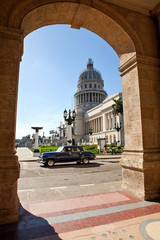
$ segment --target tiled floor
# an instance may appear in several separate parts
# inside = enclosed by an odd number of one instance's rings
[[[145,202],[126,194],[126,193],[119,191],[114,192],[97,194],[56,200],[33,202],[25,203],[21,205],[19,223],[14,225],[4,226],[0,228],[0,239],[13,240],[25,240],[32,239],[43,240],[41,239],[50,240],[55,240],[59,239],[68,240],[99,240],[103,239],[116,240],[132,240],[130,239],[139,240],[144,239],[149,240],[153,239],[156,240],[160,240],[160,204],[155,202]]]

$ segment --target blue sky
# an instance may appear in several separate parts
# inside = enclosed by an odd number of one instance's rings
[[[101,38],[97,35],[85,29],[75,30],[66,25],[54,25],[41,28],[29,34],[24,40],[24,52],[20,66],[19,85],[16,134],[16,138],[20,138],[29,134],[33,134],[34,132],[31,128],[31,126],[40,126],[44,128],[40,132],[40,136],[44,132],[45,136],[49,136],[49,130],[55,130],[63,120],[63,112],[65,108],[68,110],[74,108],[74,95],[77,90],[78,79],[81,72],[85,70],[89,57],[94,61],[94,68],[101,72],[104,83],[104,88],[109,96],[115,93],[121,92],[121,80],[118,68],[120,64],[119,59],[115,51]]]

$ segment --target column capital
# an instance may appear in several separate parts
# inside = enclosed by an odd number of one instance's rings
[[[153,57],[148,56],[144,55],[136,54],[133,56],[119,67],[118,69],[121,73],[121,77],[122,76],[124,75],[137,66],[137,64],[141,64],[146,65],[157,67],[159,68],[160,66],[160,59]]]
[[[160,3],[151,11],[151,15],[158,18],[159,16],[160,18]],[[160,19],[159,18],[159,20],[160,20]]]

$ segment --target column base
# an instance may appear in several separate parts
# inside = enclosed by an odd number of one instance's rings
[[[33,157],[39,157],[40,154],[39,149],[34,149],[33,153]]]
[[[19,213],[19,199],[17,193],[17,181],[19,177],[20,167],[19,168],[18,157],[16,156],[12,157],[1,157],[0,160],[0,225],[5,224],[14,223],[18,221]]]
[[[0,199],[1,203],[0,210],[0,225],[14,223],[18,222],[19,216],[19,208],[20,204],[19,199],[17,193],[17,182],[14,183],[10,182],[4,182],[5,186],[0,186]],[[2,185],[1,183],[0,185]]]
[[[151,200],[160,199],[160,173],[159,175],[160,169],[160,154],[154,154],[156,153],[151,154],[140,152],[124,152],[121,157],[121,161],[120,161],[122,168],[122,190],[123,190],[143,200]]]

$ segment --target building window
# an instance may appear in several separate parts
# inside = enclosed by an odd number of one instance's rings
[[[89,87],[92,88],[92,84],[90,84]]]
[[[96,88],[96,84],[94,84],[94,88]]]
[[[99,90],[100,89],[100,85],[98,85]]]
[[[87,84],[85,84],[85,88],[87,88]]]

